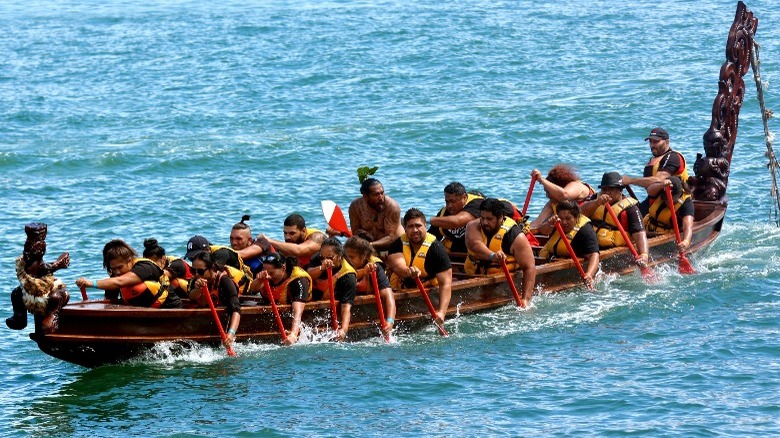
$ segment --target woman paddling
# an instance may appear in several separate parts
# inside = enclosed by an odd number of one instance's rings
[[[144,239],[144,246],[143,257],[151,260],[163,270],[169,282],[171,290],[175,292],[180,298],[187,298],[188,294],[188,284],[192,276],[191,268],[183,259],[173,256],[166,255],[165,249],[159,245],[157,240],[153,238]]]
[[[384,311],[386,318],[382,325],[381,329],[384,334],[388,335],[392,332],[394,325],[396,313],[396,308],[394,296],[382,260],[375,256],[373,248],[367,240],[355,236],[347,239],[344,246],[345,254],[350,264],[355,268],[356,272],[357,284],[356,289],[358,294],[370,294],[373,290],[371,284],[371,272],[375,271],[380,295],[384,304]]]
[[[213,304],[217,306],[221,305],[225,306],[228,314],[227,335],[223,342],[227,348],[234,342],[241,318],[240,305],[237,286],[225,267],[215,263],[212,254],[206,251],[200,251],[193,256],[192,269],[194,276],[190,286],[189,296],[191,300],[196,301],[203,307],[209,306],[207,299],[203,294],[205,288],[212,297]]]
[[[541,172],[537,169],[532,170],[531,175],[542,185],[549,200],[545,205],[536,219],[530,224],[531,232],[550,235],[554,228],[548,223],[548,219],[552,216],[556,214],[556,204],[565,200],[573,200],[580,204],[589,196],[596,193],[594,189],[589,185],[581,180],[574,168],[568,165],[560,163],[555,165],[550,169],[546,178],[542,176]]]
[[[290,304],[292,311],[292,321],[290,330],[287,334],[285,341],[290,346],[298,341],[301,328],[301,318],[306,302],[311,299],[312,285],[312,280],[308,273],[297,265],[297,257],[284,257],[274,251],[263,258],[263,270],[257,274],[249,289],[253,293],[262,292],[266,299],[274,299],[276,303]],[[273,298],[269,297],[263,287],[265,278],[269,281]]]
[[[548,222],[552,228],[557,221],[560,221],[561,226],[576,256],[585,258],[587,266],[583,280],[589,288],[593,287],[595,276],[599,268],[599,253],[598,238],[588,218],[582,214],[576,201],[563,201],[556,204],[557,215],[553,215]],[[565,258],[571,257],[563,240],[557,229],[550,237],[544,247],[540,250],[539,257],[549,259],[554,257]]]
[[[163,270],[151,260],[144,258],[138,258],[137,253],[127,243],[120,239],[116,239],[107,243],[103,249],[103,265],[109,274],[109,278],[91,281],[81,277],[76,280],[76,286],[81,287],[91,287],[105,290],[105,297],[112,301],[120,301],[124,304],[142,307],[161,308],[181,308],[181,302],[177,295],[169,292],[168,280]]]

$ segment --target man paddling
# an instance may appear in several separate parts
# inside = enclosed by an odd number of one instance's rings
[[[361,185],[360,191],[362,196],[353,200],[349,207],[349,217],[352,234],[367,238],[376,251],[385,251],[404,231],[400,221],[400,205],[386,194],[382,184],[376,178],[368,178]]]
[[[652,156],[644,168],[643,177],[635,178],[623,174],[622,185],[636,185],[646,188],[648,197],[639,204],[640,211],[644,216],[648,213],[650,206],[659,196],[663,196],[663,188],[666,180],[672,176],[678,176],[683,182],[687,182],[689,176],[686,167],[686,163],[682,154],[671,149],[668,131],[660,127],[655,127],[645,139],[649,144]]]
[[[388,266],[391,273],[391,284],[395,289],[416,287],[414,277],[419,277],[424,286],[437,286],[439,291],[439,304],[437,314],[437,323],[442,324],[445,318],[451,297],[452,271],[450,260],[444,245],[431,234],[426,232],[426,221],[425,216],[419,209],[411,208],[405,214],[403,220],[404,233],[393,242],[388,251]]]
[[[617,172],[608,172],[603,174],[599,192],[595,198],[587,201],[581,205],[581,213],[590,219],[598,238],[599,248],[604,249],[628,245],[620,232],[618,226],[613,220],[606,207],[609,203],[623,228],[633,238],[639,257],[637,262],[645,265],[648,261],[648,244],[645,229],[642,223],[642,217],[637,205],[637,200],[623,195],[623,185],[621,181],[621,175]]]
[[[466,253],[465,232],[466,224],[479,216],[480,212],[479,207],[485,197],[467,192],[465,186],[459,182],[452,182],[444,188],[445,205],[435,217],[431,217],[429,233],[440,239],[449,252]]]
[[[506,263],[509,270],[521,269],[523,273],[522,284],[522,299],[525,306],[529,305],[532,297],[536,272],[534,256],[531,246],[521,228],[515,221],[506,216],[506,211],[502,202],[494,198],[487,198],[480,204],[480,217],[468,223],[466,227],[466,243],[468,251],[468,256],[464,269],[467,274],[474,275],[494,274],[502,271],[502,263]]]
[[[241,258],[244,264],[249,267],[254,276],[263,269],[261,257],[266,254],[272,251],[271,245],[265,238],[259,237],[257,240],[253,239],[252,233],[250,227],[246,222],[250,219],[250,215],[243,215],[241,221],[237,223],[232,227],[230,235],[230,246]],[[224,251],[219,254],[226,254]]]
[[[299,266],[306,266],[309,262],[312,256],[320,250],[322,243],[327,237],[323,232],[317,229],[307,227],[305,219],[299,214],[293,213],[284,220],[283,226],[284,242],[272,239],[267,239],[274,248],[284,256],[297,258]]]

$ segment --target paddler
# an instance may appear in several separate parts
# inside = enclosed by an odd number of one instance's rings
[[[554,166],[549,170],[548,174],[545,178],[538,169],[533,169],[531,174],[542,186],[549,200],[544,206],[537,218],[533,220],[530,226],[532,232],[546,235],[550,235],[554,228],[549,225],[548,219],[557,213],[555,209],[556,204],[565,200],[572,200],[581,205],[588,197],[596,193],[592,187],[581,179],[573,167],[567,164],[559,163]]]
[[[144,239],[143,245],[144,245],[143,257],[151,260],[161,268],[168,279],[171,289],[181,298],[187,298],[188,284],[192,277],[191,267],[182,259],[174,256],[166,255],[165,249],[161,247],[156,239],[152,238]]]
[[[468,223],[466,229],[466,243],[468,250],[468,256],[464,269],[467,274],[474,275],[496,274],[502,271],[501,261],[506,262],[508,270],[512,271],[519,269],[523,272],[522,285],[522,299],[526,307],[529,305],[532,297],[536,274],[535,262],[532,248],[522,229],[514,220],[507,216],[507,212],[503,203],[495,198],[487,198],[480,204],[480,217]]]
[[[313,300],[329,300],[332,292],[328,280],[327,270],[331,269],[335,292],[333,296],[339,303],[340,324],[336,334],[336,339],[342,341],[346,339],[351,317],[351,307],[354,302],[356,294],[356,274],[355,270],[346,259],[341,242],[336,237],[331,237],[322,242],[320,251],[314,255],[306,269],[314,283]]]
[[[90,281],[83,277],[76,279],[76,285],[80,287],[90,287],[104,290],[106,298],[112,301],[134,306],[157,308],[181,308],[181,301],[175,293],[170,293],[168,281],[162,269],[151,260],[138,257],[134,249],[121,239],[113,239],[103,247],[103,265],[109,274],[108,278]]]
[[[651,204],[659,197],[664,197],[663,188],[666,180],[672,176],[677,176],[687,184],[688,174],[686,167],[686,162],[682,154],[672,149],[670,145],[670,139],[668,131],[660,127],[653,128],[645,141],[649,141],[649,145],[652,155],[645,167],[641,178],[634,178],[624,174],[621,181],[625,185],[635,185],[645,187],[648,197],[639,204],[640,212],[644,215],[648,214]]]
[[[585,202],[581,207],[581,213],[589,218],[597,236],[600,250],[627,245],[617,225],[613,220],[606,207],[609,204],[626,232],[632,237],[639,256],[637,262],[643,264],[648,263],[648,245],[646,233],[642,221],[642,216],[637,206],[638,201],[630,197],[624,196],[621,175],[617,172],[608,172],[603,174],[600,186],[600,191],[594,198]]]
[[[445,247],[436,237],[426,231],[426,217],[419,209],[411,208],[405,214],[403,218],[403,225],[404,233],[391,244],[388,253],[388,266],[391,272],[390,281],[394,289],[407,288],[412,288],[416,286],[415,277],[419,277],[424,286],[438,287],[439,300],[437,313],[437,323],[442,324],[445,319],[451,298],[452,274],[451,263]]]
[[[222,343],[228,348],[234,342],[241,318],[241,313],[238,287],[225,266],[218,263],[212,254],[207,251],[199,251],[192,256],[192,270],[194,275],[190,290],[190,299],[198,303],[202,307],[207,307],[208,303],[206,298],[203,294],[205,288],[211,296],[214,306],[225,305],[229,323],[226,326],[226,337]]]
[[[241,256],[233,249],[229,247],[217,245],[213,245],[204,236],[196,235],[191,238],[188,242],[185,258],[192,261],[197,253],[204,251],[211,253],[216,264],[220,266],[225,266],[230,272],[231,276],[238,286],[240,294],[246,292],[250,283],[254,277],[249,267],[245,265]]]
[[[270,243],[264,238],[253,239],[251,228],[246,222],[250,219],[250,215],[243,215],[240,222],[233,225],[230,235],[230,246],[241,258],[244,264],[249,267],[253,276],[262,270],[262,256],[272,251]]]
[[[436,216],[430,218],[429,233],[440,239],[449,253],[463,253],[467,251],[465,239],[466,224],[479,216],[480,212],[479,207],[485,196],[468,193],[464,185],[459,182],[452,182],[444,187],[444,197],[445,205]]]
[[[350,205],[348,210],[352,235],[359,235],[367,239],[377,252],[386,251],[389,247],[403,232],[400,219],[400,205],[394,200],[385,194],[385,190],[380,181],[374,178],[367,178],[361,184],[361,197],[354,199]],[[332,236],[339,233],[329,228],[328,234]]]
[[[301,326],[301,318],[306,302],[310,300],[312,295],[312,279],[306,271],[297,265],[297,259],[293,257],[285,257],[278,253],[272,251],[263,258],[263,271],[259,272],[249,288],[252,293],[261,293],[269,300],[271,299],[264,287],[264,279],[268,279],[275,303],[290,304],[292,311],[292,323],[285,342],[289,345],[296,343],[300,334]]]
[[[557,214],[549,218],[549,226],[554,228],[555,222],[560,221],[561,226],[576,256],[586,259],[587,267],[583,280],[589,288],[593,288],[596,274],[599,268],[599,252],[598,239],[592,225],[587,217],[581,213],[578,203],[574,201],[561,201],[556,206]],[[571,258],[565,243],[556,229],[552,234],[543,248],[539,251],[539,256],[549,260],[555,257],[560,258]]]
[[[674,202],[676,217],[682,240],[677,246],[678,251],[683,252],[689,248],[692,236],[692,232],[694,219],[694,207],[692,199],[685,189],[685,184],[681,181],[679,177],[674,176],[664,181],[664,186],[671,186],[672,197]],[[666,195],[664,194],[656,198],[650,206],[649,212],[643,219],[644,225],[648,232],[661,233],[668,233],[674,230],[671,217],[671,213],[667,205]]]
[[[369,242],[358,236],[348,238],[344,246],[345,254],[350,264],[355,268],[357,283],[356,288],[357,294],[363,295],[373,293],[373,288],[371,278],[371,272],[376,272],[377,281],[380,297],[383,303],[383,309],[386,318],[381,328],[382,332],[389,336],[395,324],[396,306],[392,289],[383,262],[376,254]]]
[[[319,251],[322,243],[328,236],[319,229],[307,227],[305,219],[300,214],[294,213],[286,217],[283,224],[283,231],[284,241],[280,241],[268,238],[266,239],[278,252],[287,257],[297,257],[299,266],[306,266],[309,262],[312,256]],[[266,238],[262,234],[259,238]]]

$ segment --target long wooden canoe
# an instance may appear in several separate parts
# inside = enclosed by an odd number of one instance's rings
[[[220,345],[220,336],[209,309],[151,309],[112,304],[103,299],[69,303],[61,310],[58,330],[51,334],[34,333],[30,334],[43,352],[60,359],[88,367],[92,367],[121,362],[137,356],[160,342],[198,343]],[[721,69],[718,94],[713,104],[712,124],[704,135],[705,156],[699,158],[694,166],[697,175],[689,180],[693,187],[695,219],[690,253],[697,253],[712,243],[720,233],[728,202],[725,192],[728,179],[728,172],[737,131],[737,120],[745,89],[742,77],[748,70],[753,41],[758,21],[740,1],[727,43],[726,60]],[[468,278],[456,273],[452,287],[452,296],[448,317],[486,311],[510,304],[514,300],[503,274]],[[280,338],[271,307],[247,303],[242,308],[242,316],[237,338],[239,342],[279,343]],[[557,292],[581,286],[581,280],[572,260],[563,259],[537,265],[536,293]],[[394,293],[397,306],[396,323],[402,332],[431,322],[425,302],[418,290],[401,290]],[[356,339],[379,335],[375,302],[372,295],[358,296],[353,306],[349,338]],[[630,274],[636,269],[631,255],[626,247],[601,251],[601,270],[608,274]],[[651,266],[670,262],[677,258],[674,234],[667,234],[649,238]],[[311,302],[305,307],[303,324],[312,330],[327,331],[330,314],[329,301]],[[291,314],[289,305],[280,305],[285,326],[289,327]],[[522,273],[515,273],[515,282],[521,285]],[[438,291],[434,289],[429,293],[435,302],[438,297]],[[221,314],[223,320],[227,318],[223,308]]]

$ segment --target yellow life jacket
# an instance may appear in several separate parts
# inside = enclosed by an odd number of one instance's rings
[[[169,279],[170,289],[180,291],[185,294],[187,293],[188,289],[188,282],[192,277],[191,268],[189,264],[184,261],[185,269],[185,276],[182,278],[178,278]],[[166,255],[167,265],[168,266],[173,262],[177,260],[182,260],[178,257]]]
[[[373,293],[373,289],[370,275],[367,273],[361,277],[357,279],[357,285],[356,289],[358,294],[364,294]],[[374,264],[385,266],[383,261],[378,257],[372,255],[369,260],[369,263],[376,263]]]
[[[476,275],[493,274],[502,272],[502,267],[496,262],[481,260],[478,259],[470,250],[464,266],[464,273],[471,275]],[[511,228],[518,225],[515,221],[506,216],[504,221],[497,232],[492,237],[489,241],[483,230],[481,230],[482,240],[487,246],[490,251],[495,252],[502,251],[502,244],[504,236],[508,233]],[[510,271],[516,269],[514,257],[510,254],[506,254],[506,262],[507,266]]]
[[[289,277],[276,286],[272,285],[271,288],[274,298],[277,303],[288,303],[288,286],[291,282],[301,278],[304,278],[308,280],[308,297],[306,301],[311,300],[312,284],[312,280],[308,272],[297,266],[293,268],[293,269]]]
[[[666,195],[662,198],[660,196],[653,201],[649,209],[648,213],[643,219],[643,223],[647,232],[666,233],[673,231],[673,225],[671,221],[671,212],[670,210],[664,201]],[[690,196],[688,193],[683,193],[679,200],[675,201],[675,211],[677,211],[681,208],[683,204]]]
[[[143,307],[160,308],[167,298],[169,286],[167,277],[162,273],[157,281],[149,280],[134,286],[119,288],[123,302],[128,305]],[[137,258],[132,261],[132,267],[139,263],[149,263],[162,272],[158,265],[151,260],[146,258]]]
[[[548,258],[551,256],[570,258],[567,248],[560,235],[556,229],[549,238],[547,243],[540,251],[539,256],[542,258]],[[572,230],[566,234],[566,236],[570,242],[573,239],[581,228],[591,220],[585,216],[581,214],[576,224]]]
[[[405,233],[401,235],[402,251],[406,266],[411,267],[416,267],[420,272],[420,279],[425,286],[437,286],[438,282],[435,276],[431,277],[425,270],[425,261],[432,244],[436,241],[436,237],[427,232],[419,250],[416,254],[412,254],[412,248],[407,236]],[[393,272],[390,279],[392,289],[399,289],[403,287],[403,280]]]
[[[213,255],[217,250],[226,249],[230,251],[237,261],[237,263],[228,265],[226,267],[237,286],[239,295],[240,295],[247,291],[250,283],[254,277],[250,267],[244,264],[243,260],[239,254],[235,250],[227,246],[213,245],[210,247],[210,251]]]
[[[442,227],[438,227],[441,235],[444,236],[443,243],[448,252],[451,250],[453,236],[456,236],[458,234],[465,235],[465,226],[457,229],[450,230]],[[468,193],[465,206],[476,199],[484,199],[483,196],[476,195]],[[448,216],[446,206],[441,209],[437,215],[437,217],[443,217]]]
[[[339,270],[333,274],[333,278],[334,288],[337,281],[342,277],[351,273],[352,274],[356,275],[355,269],[347,262],[346,258],[342,257],[341,266]],[[324,300],[329,300],[331,291],[329,286],[327,277],[323,278],[319,278],[314,280],[315,288],[323,293],[321,299]]]
[[[599,205],[591,216],[591,220],[597,235],[600,248],[607,248],[618,247],[627,245],[618,227],[607,210],[605,205]],[[623,211],[637,204],[638,201],[629,197],[625,197],[612,205],[612,208],[618,218]],[[625,230],[627,224],[622,224]]]
[[[685,183],[689,177],[687,170],[686,162],[684,156],[679,152],[675,151],[670,148],[667,152],[660,156],[651,158],[645,167],[653,166],[652,167],[650,176],[655,176],[659,169],[661,163],[666,156],[671,153],[676,153],[680,157],[681,165],[680,169],[672,176],[676,176],[680,177],[681,181]],[[652,197],[647,195],[651,203],[655,201],[659,197],[664,196],[663,194]]]

